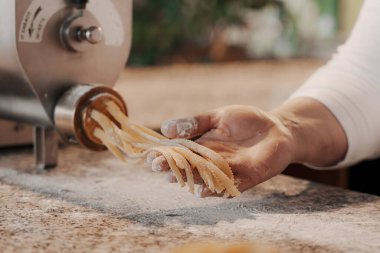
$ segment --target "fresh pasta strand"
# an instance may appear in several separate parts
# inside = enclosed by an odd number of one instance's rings
[[[106,101],[105,106],[108,113],[112,116],[116,123],[105,114],[95,109],[92,110],[91,117],[98,125],[92,134],[97,138],[119,159],[126,162],[130,160],[143,160],[150,152],[154,151],[160,153],[168,162],[170,168],[176,178],[178,183],[183,187],[187,184],[190,192],[194,194],[194,171],[198,172],[204,183],[212,192],[219,193],[224,193],[224,197],[235,197],[241,195],[235,184],[234,176],[230,167],[226,161],[217,153],[206,147],[189,140],[181,139],[175,139],[171,140],[150,129],[140,125],[132,123],[128,118],[113,101]],[[185,175],[186,179],[184,179],[183,174]]]

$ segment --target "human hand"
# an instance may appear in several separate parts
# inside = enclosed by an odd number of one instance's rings
[[[190,138],[200,136],[200,138],[195,141],[217,152],[224,157],[231,167],[239,190],[244,191],[282,172],[292,160],[292,148],[293,142],[291,134],[278,118],[253,107],[245,106],[229,106],[201,115],[193,117],[170,120],[162,124],[162,133],[169,138]],[[170,180],[175,182],[175,178],[171,173],[165,160],[162,156],[155,157],[156,153],[148,157],[154,171],[168,171]],[[204,187],[201,187],[200,197],[210,195],[210,191]],[[199,176],[195,174],[195,181],[199,184],[203,183]]]
[[[188,138],[199,137],[196,142],[217,152],[224,157],[231,167],[233,171],[238,188],[242,192],[281,173],[290,163],[306,163],[317,166],[329,166],[335,164],[343,158],[347,150],[347,141],[345,133],[338,121],[324,105],[312,99],[306,98],[299,98],[291,101],[270,112],[265,112],[257,108],[249,106],[230,106],[218,109],[212,112],[192,117],[169,120],[163,123],[161,130],[163,134],[169,138]],[[151,163],[153,171],[167,172],[169,176],[169,181],[175,182],[175,178],[171,173],[164,157],[152,153],[147,160]],[[203,186],[198,193],[201,198],[213,194],[204,186],[200,177],[195,172],[195,182]]]

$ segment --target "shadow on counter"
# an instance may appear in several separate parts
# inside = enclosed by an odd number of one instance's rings
[[[290,196],[284,193],[279,192],[266,195],[262,198],[257,198],[255,190],[248,193],[253,197],[253,201],[232,202],[211,206],[205,206],[186,208],[182,208],[153,212],[128,215],[123,217],[147,225],[156,225],[161,226],[169,222],[176,222],[189,225],[214,225],[221,221],[230,222],[234,222],[241,219],[246,219],[255,220],[257,215],[264,214],[300,214],[320,212],[324,212],[362,203],[366,203],[378,200],[375,196],[353,192],[348,194],[347,191],[334,187],[322,186],[316,183],[309,183],[306,189],[296,195]]]

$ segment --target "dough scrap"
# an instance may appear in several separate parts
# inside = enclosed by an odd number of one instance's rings
[[[241,195],[235,184],[234,176],[230,167],[223,157],[212,150],[206,147],[189,140],[183,139],[169,139],[150,129],[141,125],[132,123],[128,118],[113,101],[106,101],[105,106],[106,110],[120,126],[120,127],[105,114],[95,109],[91,110],[91,117],[98,125],[92,134],[101,141],[116,157],[125,162],[144,160],[150,152],[157,152],[164,156],[168,163],[170,168],[182,188],[187,184],[190,192],[194,194],[194,171],[197,171],[207,187],[213,192],[218,193],[224,193],[224,197],[235,197]],[[184,173],[186,176],[186,181],[183,177]]]

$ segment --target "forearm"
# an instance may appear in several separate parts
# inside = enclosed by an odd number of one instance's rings
[[[327,149],[324,153],[327,157],[319,156],[321,150],[314,150],[316,155],[300,155],[302,159],[307,157],[307,163],[315,165],[316,161],[311,158],[318,157],[322,158],[323,163],[316,164],[325,167],[329,164],[335,167],[346,167],[367,159],[380,158],[380,110],[380,74],[379,70],[380,62],[380,29],[378,25],[380,21],[380,0],[366,0],[354,29],[345,44],[339,47],[338,51],[328,63],[317,71],[291,96],[290,103],[299,103],[294,99],[305,98],[314,99],[324,105],[336,119],[336,124],[332,124],[333,120],[317,104],[313,106],[307,103],[307,109],[295,108],[288,103],[285,108],[290,106],[290,111],[294,110],[304,119],[309,117],[316,118],[323,118],[327,125],[322,124],[318,121],[309,126],[312,134],[318,133],[312,142],[307,145],[320,144],[314,149],[321,148]],[[347,139],[346,152],[342,161],[342,139],[337,123],[343,129]],[[325,139],[326,135],[331,138],[331,142]],[[313,139],[304,135],[303,139]]]
[[[346,135],[341,125],[329,109],[319,102],[310,98],[297,98],[288,101],[284,104],[273,111],[272,114],[279,118],[281,121],[289,130],[293,139],[293,157],[292,162],[297,163],[306,163],[311,165],[321,167],[332,166],[343,160],[347,150],[348,144]]]

